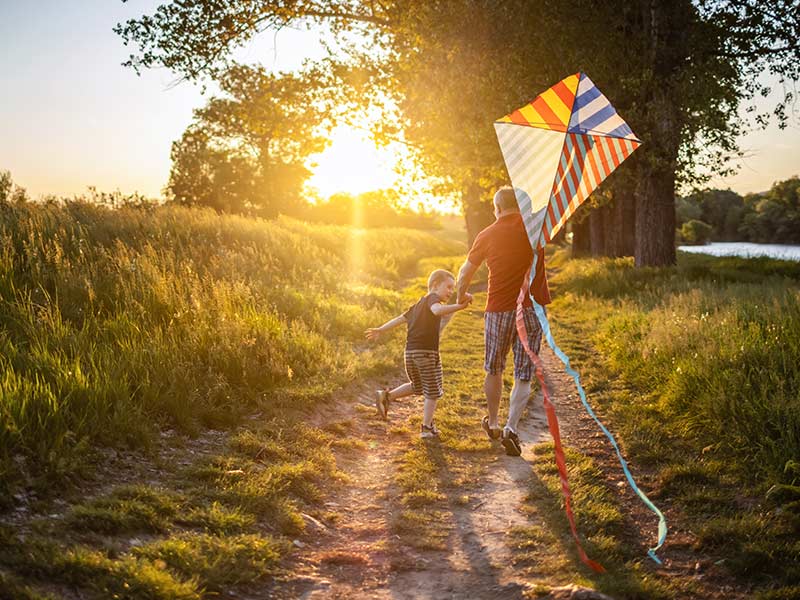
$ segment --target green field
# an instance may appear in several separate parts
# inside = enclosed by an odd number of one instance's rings
[[[400,305],[399,281],[416,268],[419,257],[455,253],[461,246],[413,230],[367,230],[306,224],[286,219],[271,222],[174,207],[111,210],[81,202],[64,206],[27,204],[0,208],[0,303],[2,379],[0,383],[0,504],[9,504],[11,490],[18,484],[49,486],[80,468],[93,444],[146,447],[161,426],[193,433],[205,427],[228,427],[257,408],[278,414],[283,406],[312,401],[355,377],[363,377],[385,364],[386,348],[367,349],[361,334],[366,327],[381,322]]]
[[[800,264],[767,259],[717,258],[680,254],[678,267],[663,269],[634,269],[630,259],[568,260],[562,250],[551,262],[556,299],[551,308],[555,337],[585,377],[592,401],[602,408],[633,464],[655,470],[657,483],[654,500],[679,507],[689,528],[697,533],[696,549],[700,556],[714,557],[726,572],[761,589],[790,586],[765,598],[795,598],[800,596],[800,425]]]
[[[4,205],[0,213],[2,373],[0,388],[0,501],[7,517],[0,526],[0,598],[47,598],[58,586],[82,590],[91,598],[200,598],[272,579],[309,517],[336,519],[323,507],[330,490],[346,485],[333,451],[362,453],[364,442],[347,434],[352,422],[311,427],[305,417],[350,382],[369,381],[397,368],[402,335],[383,345],[366,345],[362,330],[389,318],[424,289],[424,275],[434,267],[457,268],[465,253],[456,233],[311,225],[291,220],[263,221],[175,207],[110,209],[77,203]],[[727,259],[682,255],[675,269],[634,269],[630,260],[570,260],[566,249],[556,249],[547,260],[555,299],[549,310],[555,335],[583,376],[592,401],[620,441],[635,471],[646,472],[651,497],[679,517],[671,525],[696,532],[695,552],[725,578],[765,599],[797,598],[800,593],[800,283],[800,265],[780,261]],[[398,513],[391,526],[401,543],[445,547],[441,521],[451,507],[473,502],[496,455],[475,425],[482,414],[480,306],[450,324],[443,345],[448,385],[436,420],[446,435],[435,453],[412,441],[397,457]],[[620,598],[678,598],[693,585],[642,569],[640,549],[627,542],[623,511],[593,461],[575,448],[568,451],[579,526],[590,554],[603,556],[611,574],[594,578],[558,540],[568,536],[549,444],[542,444],[523,511],[545,524],[513,531],[520,571],[550,582],[581,581]],[[417,419],[393,425],[393,435],[413,440]],[[20,504],[35,517],[18,519]]]

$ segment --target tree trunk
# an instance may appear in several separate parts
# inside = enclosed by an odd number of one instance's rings
[[[652,136],[649,145],[639,164],[636,197],[635,265],[639,267],[652,266],[670,266],[676,264],[675,231],[675,181],[680,143],[681,117],[676,103],[671,102],[668,89],[659,88],[653,93],[649,104]]]
[[[462,194],[462,205],[464,213],[468,239],[468,244],[470,248],[475,238],[480,231],[493,222],[493,215],[491,202],[487,203],[481,200],[481,194],[482,190],[478,184],[470,184]]]
[[[680,104],[675,100],[681,92],[674,87],[683,66],[690,57],[687,53],[689,36],[695,14],[692,3],[687,0],[672,2],[661,2],[657,0],[640,0],[646,37],[649,43],[647,60],[651,77],[644,85],[645,93],[642,104],[646,109],[642,116],[645,122],[642,153],[639,157],[638,182],[636,193],[636,228],[635,263],[636,267],[674,265],[676,261],[675,238],[675,182],[683,121]]]
[[[597,208],[593,208],[589,214],[590,248],[591,256],[605,256],[605,238],[604,207]]]
[[[636,222],[635,266],[639,267],[650,266],[669,266],[676,264],[675,231],[675,207],[674,203],[675,183],[675,170],[666,169],[654,170],[642,176],[637,189]]]
[[[582,220],[578,221],[573,218],[571,221],[572,239],[572,250],[571,255],[574,257],[586,256],[590,254],[591,248],[590,242],[589,221],[588,217],[584,216]]]
[[[617,199],[617,218],[621,228],[621,243],[619,256],[634,256],[636,239],[635,233],[636,219],[636,208],[635,185],[632,183],[622,189]]]
[[[635,199],[632,182],[624,181],[615,182],[613,189],[613,200],[606,215],[606,255],[612,257],[633,256],[635,241]]]

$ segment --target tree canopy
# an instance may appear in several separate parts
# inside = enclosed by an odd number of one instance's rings
[[[797,78],[799,13],[795,3],[784,0],[765,6],[755,0],[662,1],[526,0],[465,0],[421,3],[410,0],[258,0],[185,1],[159,6],[154,14],[119,25],[116,32],[139,48],[127,63],[135,69],[164,66],[189,79],[216,78],[225,70],[233,49],[264,30],[298,23],[323,22],[344,40],[355,31],[361,36],[348,46],[347,60],[331,56],[328,72],[340,92],[344,84],[361,90],[355,101],[395,106],[400,113],[379,123],[383,135],[400,135],[417,150],[416,157],[427,172],[443,178],[462,195],[468,228],[474,230],[488,214],[489,189],[506,178],[492,127],[494,119],[521,105],[569,73],[587,71],[645,143],[631,163],[635,176],[637,265],[668,264],[674,261],[674,196],[677,185],[722,172],[737,153],[736,137],[741,130],[740,107],[765,88],[757,75],[766,69],[784,79]],[[789,94],[775,110],[784,116]]]
[[[200,204],[227,212],[247,212],[264,216],[296,212],[303,202],[301,195],[303,184],[310,174],[306,164],[310,156],[323,150],[328,141],[322,130],[326,117],[314,102],[309,83],[300,75],[267,73],[262,67],[233,65],[220,75],[219,83],[223,96],[210,98],[205,106],[195,111],[194,119],[179,141],[173,144],[171,156],[173,164],[167,189],[172,199],[183,204]]]

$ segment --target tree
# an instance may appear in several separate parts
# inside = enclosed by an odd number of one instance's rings
[[[173,144],[171,156],[173,164],[167,189],[173,199],[179,203],[206,205],[225,212],[251,213],[266,217],[296,212],[303,203],[301,189],[310,172],[306,165],[309,156],[322,150],[328,141],[320,134],[325,118],[315,106],[312,87],[303,77],[290,74],[271,74],[259,67],[234,65],[220,75],[219,83],[224,96],[211,98],[204,107],[195,111],[195,118],[179,140]]]
[[[682,240],[688,244],[695,245],[702,245],[707,243],[712,232],[712,227],[707,223],[697,220],[691,220],[685,223],[684,223],[680,230],[680,236]]]
[[[26,189],[14,183],[10,171],[0,171],[0,204],[7,203],[14,203],[19,204],[28,201],[28,195]]]
[[[389,96],[401,110],[396,128],[419,149],[418,158],[430,172],[446,177],[462,195],[469,230],[487,214],[489,189],[506,178],[490,123],[572,71],[586,70],[646,143],[631,162],[636,171],[636,265],[671,265],[675,260],[675,189],[682,183],[700,180],[704,171],[723,172],[729,158],[736,155],[740,104],[759,92],[758,73],[766,68],[788,79],[798,72],[798,13],[794,2],[782,0],[766,5],[755,0],[639,0],[635,2],[582,0],[532,2],[475,0],[423,3],[406,0],[253,1],[207,2],[185,0],[174,5],[160,6],[155,14],[117,27],[124,40],[137,43],[142,51],[128,62],[135,68],[164,65],[188,78],[217,75],[233,47],[264,29],[311,19],[329,24],[335,33],[358,31],[373,42],[349,47],[373,88]]]
[[[333,194],[328,200],[309,207],[303,217],[309,220],[342,225],[351,225],[361,227],[402,227],[422,229],[437,229],[442,227],[434,214],[415,212],[400,204],[398,194],[393,190],[376,190],[363,193],[356,196],[344,193]]]
[[[744,199],[744,215],[739,229],[740,233],[750,241],[762,243],[780,243],[795,244],[800,243],[800,178],[793,177],[787,180],[775,183],[768,192],[761,194],[749,194]]]

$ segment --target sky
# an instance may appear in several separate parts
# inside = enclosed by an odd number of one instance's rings
[[[90,0],[17,2],[0,0],[0,171],[9,170],[15,182],[26,188],[33,197],[44,195],[71,196],[84,193],[90,185],[102,191],[138,192],[150,197],[160,197],[169,175],[171,142],[179,138],[192,119],[192,111],[207,102],[199,87],[186,82],[175,85],[174,75],[164,70],[145,71],[141,76],[121,65],[131,51],[111,29],[119,22],[150,12],[159,4],[159,0]],[[377,149],[361,131],[350,129],[336,131],[330,148],[313,159],[317,165],[309,183],[324,197],[341,190],[353,193],[392,186],[396,179],[393,169],[395,148]],[[748,154],[738,175],[713,179],[710,184],[743,193],[767,190],[772,183],[800,173],[800,117],[794,116],[788,129],[781,131],[773,124],[765,131],[754,132],[739,141]],[[236,55],[243,62],[259,62],[275,70],[297,69],[304,59],[324,55],[316,32],[286,29],[277,34],[267,33]]]

